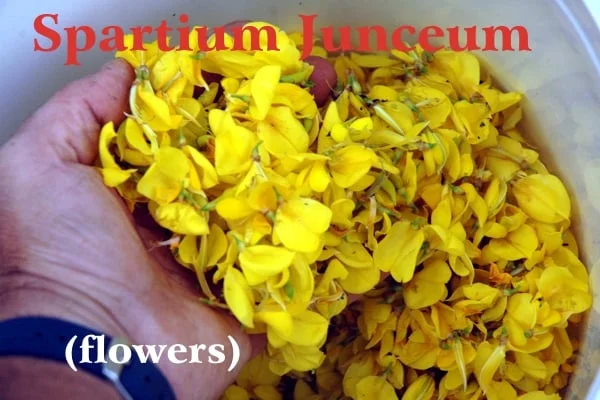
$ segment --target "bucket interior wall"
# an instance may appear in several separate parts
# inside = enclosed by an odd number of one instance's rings
[[[89,25],[98,33],[106,25],[118,25],[125,28],[138,25],[157,26],[163,18],[173,27],[181,26],[177,16],[182,13],[188,14],[192,25],[218,26],[232,20],[247,19],[272,22],[289,31],[302,28],[299,14],[317,14],[316,27],[382,25],[390,32],[399,25],[453,27],[519,25],[527,27],[531,52],[477,52],[501,87],[525,93],[525,120],[521,126],[526,136],[541,151],[544,162],[565,181],[572,196],[575,214],[573,221],[584,261],[589,270],[594,292],[600,292],[600,131],[600,33],[580,0],[507,0],[492,2],[477,0],[285,0],[240,0],[236,1],[174,0],[167,1],[145,0],[81,2],[77,0],[52,1],[52,6],[33,0],[17,1],[0,1],[0,40],[5,58],[0,83],[0,119],[3,127],[0,133],[0,143],[4,143],[25,118],[29,115],[55,91],[66,83],[92,72],[113,54],[100,52],[96,44],[93,50],[80,55],[82,66],[64,66],[66,39],[63,29],[75,25]],[[594,297],[594,305],[581,329],[581,358],[565,398],[573,399],[596,398],[600,390],[592,388],[600,363],[600,298]],[[62,34],[63,42],[56,52],[33,52],[33,20],[41,13],[59,13],[59,24],[54,28]]]

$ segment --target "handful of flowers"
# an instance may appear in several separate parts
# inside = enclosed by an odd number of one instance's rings
[[[430,54],[417,47],[410,53],[329,55],[315,42],[313,57],[301,62],[302,35],[277,29],[278,51],[218,51],[201,53],[196,50],[161,52],[153,42],[146,52],[117,52],[137,70],[130,94],[131,112],[118,128],[109,122],[101,130],[99,167],[107,186],[115,188],[131,208],[144,203],[157,223],[173,233],[168,243],[177,261],[195,272],[205,303],[230,310],[249,333],[267,333],[268,344],[266,352],[250,362],[224,395],[224,399],[468,399],[537,400],[558,398],[572,371],[578,342],[566,333],[592,304],[587,270],[578,257],[578,246],[570,229],[571,201],[562,181],[548,171],[516,127],[522,116],[521,94],[496,89],[473,55],[443,50]],[[349,295],[361,295],[357,301],[349,303]],[[225,43],[230,46],[233,36],[225,35]],[[250,23],[258,28],[268,24]]]

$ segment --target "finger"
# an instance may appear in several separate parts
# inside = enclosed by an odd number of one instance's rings
[[[266,348],[267,342],[267,338],[265,334],[249,334],[249,338],[251,345],[251,350],[249,360],[259,355]]]
[[[60,161],[90,164],[94,161],[97,155],[98,132],[106,122],[113,121],[117,124],[124,118],[124,113],[127,109],[127,102],[129,90],[134,77],[131,67],[122,60],[117,59],[105,64],[99,72],[70,84],[58,92],[27,121],[20,130],[19,134],[27,146],[35,148],[42,154],[54,157]]]

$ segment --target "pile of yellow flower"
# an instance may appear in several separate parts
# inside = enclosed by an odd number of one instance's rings
[[[570,228],[571,202],[562,182],[544,168],[536,151],[525,142],[516,125],[522,117],[521,94],[500,92],[483,73],[474,55],[443,50],[430,54],[418,47],[410,53],[329,55],[317,45],[313,55],[327,57],[338,76],[329,101],[319,109],[310,90],[321,72],[300,60],[301,35],[278,31],[278,51],[160,52],[154,42],[146,52],[119,52],[136,70],[137,77],[130,91],[130,113],[120,126],[104,125],[99,142],[101,172],[107,185],[116,188],[132,209],[138,203],[146,204],[155,221],[174,234],[170,242],[176,260],[196,273],[206,303],[229,309],[249,333],[267,333],[268,349],[248,365],[223,397],[230,400],[257,399],[406,399],[557,399],[573,371],[578,342],[568,334],[591,304],[588,276]],[[202,71],[223,76],[218,82],[206,83]]]

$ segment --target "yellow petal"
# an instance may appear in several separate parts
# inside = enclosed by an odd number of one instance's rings
[[[284,337],[289,342],[296,345],[307,346],[320,346],[325,339],[329,325],[329,321],[319,314],[312,311],[306,310],[301,313],[293,317],[293,328],[289,335]]]
[[[319,202],[315,200],[307,198],[297,198],[289,201],[279,207],[276,214],[274,231],[284,245],[290,250],[309,253],[317,250],[321,242],[323,233],[328,229],[332,216],[331,210]]]
[[[250,400],[250,397],[247,391],[243,388],[239,386],[235,385],[230,385],[225,391],[223,395],[223,400]]]
[[[357,268],[347,267],[348,274],[345,279],[340,279],[340,283],[345,291],[352,294],[361,294],[373,289],[380,280],[381,273],[379,269],[373,266],[366,268]]]
[[[575,278],[571,272],[566,268],[562,267],[548,267],[543,271],[538,284],[539,290],[544,300],[548,302],[552,308],[567,315],[583,312],[591,306],[592,299],[587,282],[582,282]]]
[[[244,127],[236,125],[229,129],[220,133],[215,139],[215,168],[219,176],[236,174],[245,171],[250,167],[252,151],[256,144],[256,137],[251,131]]]
[[[130,147],[136,150],[145,155],[152,155],[152,149],[146,138],[142,129],[136,121],[131,118],[126,118],[122,123],[118,130],[123,130],[124,136],[126,140]]]
[[[258,245],[245,248],[239,256],[240,265],[249,285],[253,286],[263,282],[275,275],[280,273],[285,269],[289,267],[294,257],[294,253],[284,248],[267,245]]]
[[[562,182],[555,175],[544,175],[537,174],[530,175],[516,182],[513,186],[513,193],[519,205],[527,215],[541,222],[552,223],[556,223],[570,218],[571,208],[570,198]]]
[[[224,292],[225,300],[235,317],[245,326],[250,328],[254,328],[254,300],[250,289],[244,277],[240,271],[234,268],[229,268],[224,279]]]
[[[183,186],[182,181],[189,172],[189,162],[185,155],[181,150],[170,147],[162,147],[155,155],[155,163],[151,165],[137,184],[137,189],[139,193],[156,202],[162,205],[169,203],[175,199],[179,194]]]
[[[210,227],[210,231],[208,236],[207,251],[208,256],[207,261],[207,266],[211,266],[216,265],[219,261],[225,254],[227,250],[228,244],[227,238],[224,232],[220,226],[216,224],[212,224]]]
[[[257,311],[255,314],[255,320],[259,322],[265,323],[268,327],[267,335],[270,343],[274,342],[271,336],[276,335],[281,339],[282,344],[286,344],[284,338],[292,334],[293,328],[293,320],[291,315],[286,311],[279,309],[271,310]]]
[[[253,214],[256,211],[251,208],[249,203],[238,198],[230,197],[231,198],[226,198],[218,202],[216,208],[217,213],[222,217],[228,220],[235,220],[245,218]]]
[[[525,374],[531,377],[536,380],[545,380],[547,372],[546,367],[543,361],[534,356],[525,353],[515,352],[514,354],[516,361],[517,365],[522,369]]]
[[[325,161],[316,161],[310,171],[309,176],[309,182],[311,189],[316,192],[321,193],[325,191],[329,185],[331,179],[325,167]]]
[[[496,372],[505,361],[505,347],[502,345],[492,345],[486,342],[480,344],[477,350],[477,354],[475,360],[475,375],[480,386],[485,394],[490,389],[493,378]]]
[[[175,233],[187,235],[204,235],[209,233],[209,229],[207,221],[204,216],[198,213],[191,205],[182,203],[172,203],[170,204],[160,205],[154,209],[151,207],[150,209],[154,218],[161,226],[170,230]]]
[[[414,309],[427,307],[432,305],[445,298],[447,294],[446,284],[452,275],[449,267],[443,260],[437,259],[426,262],[423,270],[415,274],[414,278],[403,288],[403,297],[407,306]]]
[[[363,356],[361,357],[357,357],[348,367],[344,375],[343,382],[343,391],[346,396],[353,398],[357,398],[357,383],[364,378],[373,374],[375,366],[374,360],[370,357]]]
[[[367,376],[359,381],[356,386],[356,400],[398,400],[394,387],[389,383],[385,377],[381,376]]]
[[[140,83],[137,88],[137,93],[139,100],[137,103],[137,113],[133,112],[149,125],[152,130],[157,131],[166,131],[177,128],[180,121],[182,121],[182,117],[172,114],[166,101],[155,94],[152,89],[152,88]]]
[[[316,346],[300,346],[291,344],[283,347],[281,351],[284,360],[292,369],[299,371],[308,371],[316,368],[322,363],[325,356]]]
[[[374,153],[369,149],[356,145],[349,145],[335,152],[329,164],[330,169],[333,179],[338,186],[345,188],[352,186],[368,173],[374,162]]]
[[[265,121],[258,124],[257,129],[258,138],[263,141],[266,148],[270,153],[279,157],[286,155],[290,155],[307,152],[308,146],[308,134],[303,126],[293,114],[290,108],[286,107],[274,107],[269,110]]]
[[[279,82],[281,74],[281,67],[276,65],[267,65],[258,70],[251,82],[251,91],[253,103],[251,104],[250,111],[253,118],[260,120],[264,119],[272,103],[276,87]]]
[[[102,174],[105,185],[109,187],[116,187],[127,181],[135,170],[125,170],[106,168],[100,170]]]
[[[353,243],[346,241],[342,241],[337,248],[340,251],[335,255],[339,260],[347,266],[354,268],[369,268],[373,266],[373,259],[369,253],[362,244],[358,243]]]
[[[413,229],[408,221],[401,221],[394,224],[386,236],[377,246],[374,252],[374,263],[382,272],[391,272],[391,274],[397,282],[407,282],[412,279],[416,265],[417,259],[425,238],[422,230],[416,231]]]
[[[422,375],[409,386],[404,394],[400,400],[428,400],[432,399],[434,394],[435,388],[435,383],[433,379],[428,374]]]
[[[105,184],[110,187],[115,187],[126,181],[132,174],[136,170],[122,170],[115,161],[110,151],[109,147],[112,141],[117,135],[114,129],[114,124],[110,122],[104,125],[100,133],[99,142],[99,156],[101,164],[103,168],[101,170],[103,174]]]
[[[242,369],[237,377],[236,382],[243,387],[249,387],[252,385],[276,385],[280,382],[281,378],[269,370],[268,365],[269,360],[266,352],[263,352],[250,360]]]
[[[197,150],[191,146],[184,146],[183,150],[190,158],[193,163],[193,167],[197,172],[201,182],[202,188],[207,189],[211,188],[217,185],[219,181],[216,170],[210,161],[201,153]]]
[[[406,93],[410,98],[413,103],[417,106],[424,119],[428,120],[430,123],[430,128],[437,128],[444,124],[445,121],[450,114],[452,108],[452,104],[446,95],[442,91],[424,86],[415,86],[407,89]]]
[[[181,241],[178,247],[178,251],[177,253],[180,259],[183,263],[192,264],[195,260],[198,254],[197,237],[193,235],[186,235]]]

